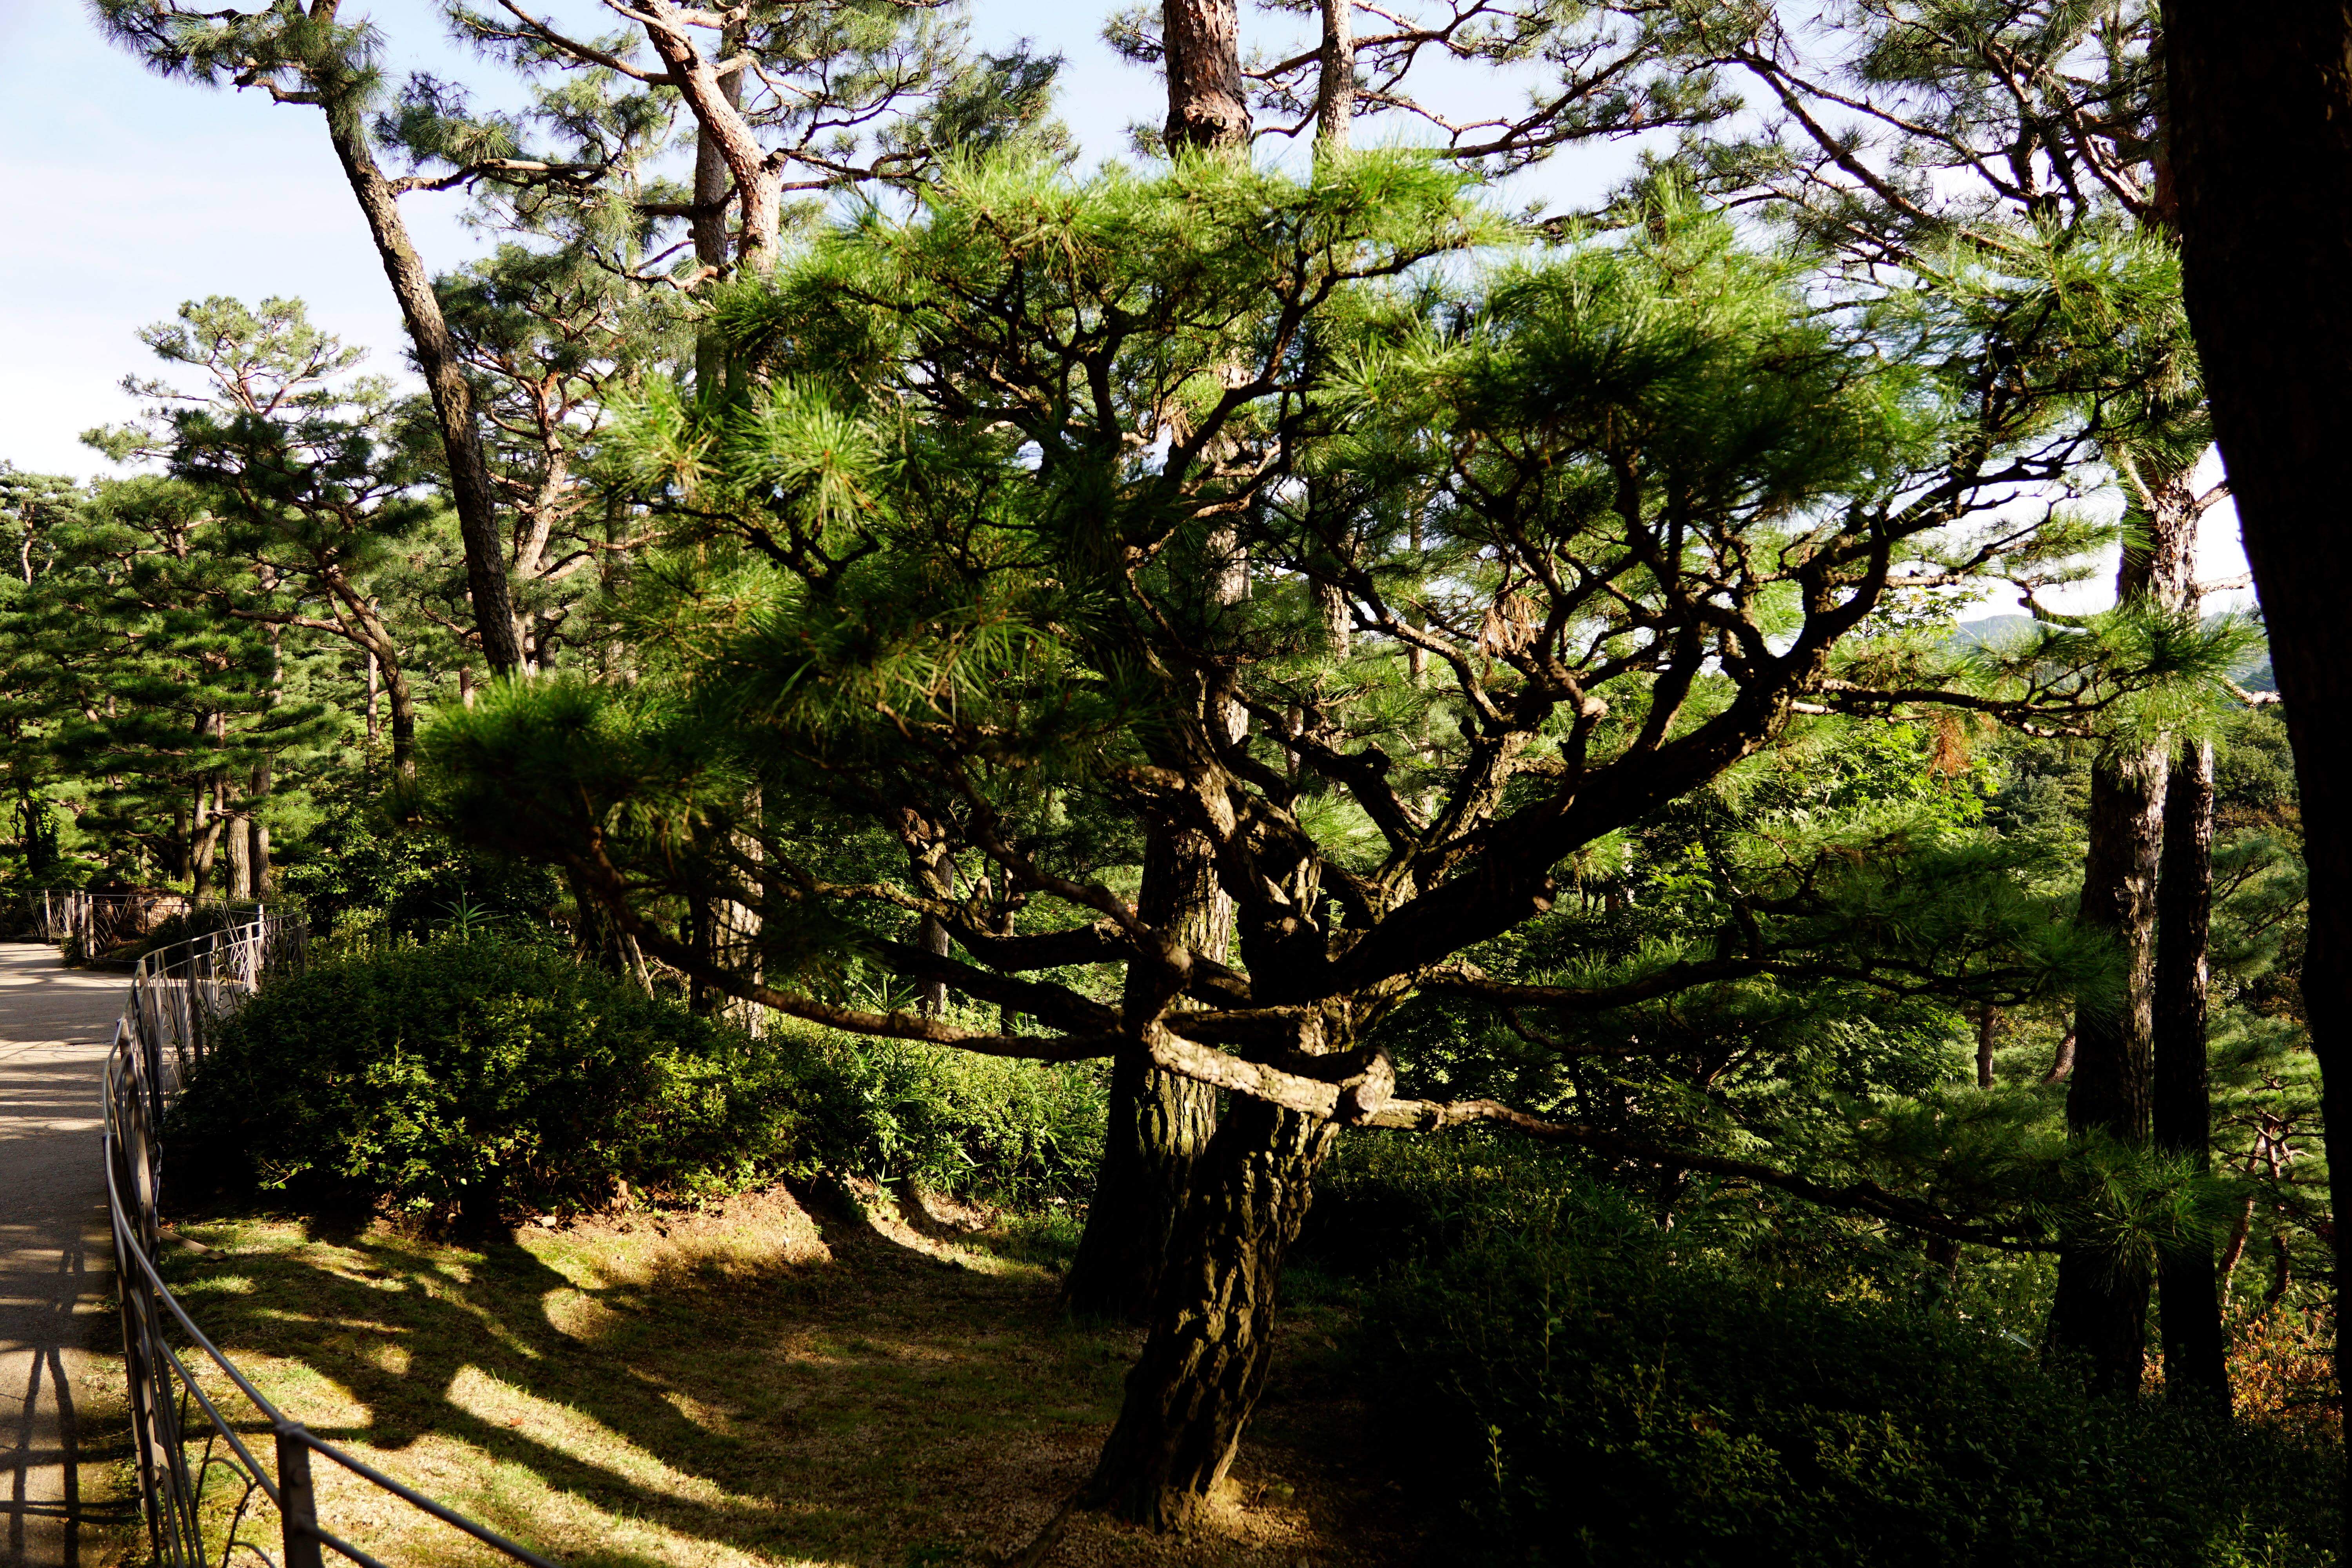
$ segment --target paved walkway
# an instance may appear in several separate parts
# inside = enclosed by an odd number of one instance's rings
[[[79,1563],[76,1399],[85,1374],[121,1373],[85,1353],[84,1345],[103,1346],[111,1323],[100,1313],[111,1284],[100,1152],[101,1070],[107,1045],[127,986],[124,975],[68,970],[50,946],[0,942],[0,1568],[56,1568]]]

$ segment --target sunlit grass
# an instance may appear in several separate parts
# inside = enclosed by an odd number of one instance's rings
[[[1075,1233],[1065,1221],[1023,1222],[964,1242],[927,1242],[908,1229],[816,1228],[789,1199],[742,1199],[719,1215],[522,1232],[515,1240],[470,1248],[373,1228],[343,1232],[284,1219],[216,1219],[181,1227],[207,1250],[173,1253],[176,1288],[268,1395],[327,1439],[567,1564],[870,1564],[983,1563],[1034,1533],[1084,1477],[1113,1416],[1134,1340],[1127,1331],[1072,1325],[1060,1311],[1050,1263]],[[1053,1562],[1280,1564],[1381,1561],[1366,1542],[1331,1539],[1278,1470],[1297,1470],[1276,1396],[1264,1442],[1245,1452],[1230,1501],[1205,1530],[1169,1542],[1090,1521],[1066,1537]],[[484,1551],[324,1465],[320,1468],[322,1520],[354,1543],[394,1564],[487,1562]],[[1318,1354],[1330,1342],[1310,1325],[1299,1343]]]

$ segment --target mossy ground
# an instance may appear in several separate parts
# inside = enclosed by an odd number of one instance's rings
[[[815,1222],[778,1193],[692,1216],[643,1215],[463,1247],[375,1226],[338,1229],[296,1219],[185,1220],[171,1260],[176,1289],[193,1314],[280,1407],[368,1462],[567,1564],[980,1564],[1029,1540],[1084,1478],[1114,1415],[1134,1336],[1067,1320],[1034,1226],[941,1243],[901,1227]],[[1417,1561],[1419,1546],[1364,1438],[1367,1424],[1337,1348],[1346,1308],[1309,1300],[1288,1314],[1270,1389],[1225,1495],[1185,1536],[1159,1538],[1082,1516],[1054,1549],[1049,1563],[1260,1567]],[[488,1554],[443,1527],[321,1466],[322,1522],[375,1557],[397,1564],[482,1562]]]

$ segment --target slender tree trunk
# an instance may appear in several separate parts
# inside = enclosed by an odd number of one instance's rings
[[[1179,1528],[1225,1476],[1266,1377],[1279,1270],[1310,1205],[1312,1176],[1334,1139],[1336,1127],[1254,1100],[1242,1100],[1229,1111],[1207,1152],[1139,1359],[1129,1374],[1121,1413],[1082,1498],[1087,1504],[1154,1529]]]
[[[949,851],[944,841],[927,834],[908,848],[909,879],[924,897],[947,900],[954,896]],[[950,952],[950,934],[944,921],[927,913],[918,918],[915,946],[931,956],[945,957]],[[939,1016],[946,1011],[949,989],[943,980],[925,978],[919,984],[919,1009],[927,1016]]]
[[[495,672],[507,673],[523,670],[524,661],[508,575],[506,549],[469,385],[426,269],[411,243],[394,191],[376,163],[357,103],[340,94],[324,106],[330,138],[364,216],[407,327],[419,369],[425,375],[450,471],[451,490],[467,562],[469,592],[485,658]]]
[[[1979,1007],[1976,1055],[1977,1085],[1981,1089],[1989,1090],[1995,1087],[1994,1061],[2000,1020],[2000,1010],[1989,1003]]]
[[[2077,1039],[2075,1031],[2070,1027],[2064,1033],[2054,1049],[2052,1066],[2042,1080],[2045,1086],[2053,1086],[2067,1080],[2074,1069]]]
[[[2214,798],[2213,751],[2209,742],[2184,746],[2168,780],[2158,903],[2154,1009],[2153,1134],[2158,1150],[2190,1159],[2200,1173],[2210,1170],[2210,1119],[2207,1054],[2208,973]],[[2174,1401],[2227,1407],[2230,1399],[2214,1248],[2209,1238],[2162,1252],[2158,1260],[2159,1321],[2164,1351],[2166,1395]]]
[[[240,814],[227,817],[224,834],[228,859],[228,880],[227,896],[234,900],[243,900],[252,899],[254,891],[249,816]]]
[[[2094,769],[2089,814],[2090,842],[2080,919],[2084,925],[2112,933],[2125,951],[2126,980],[2120,1006],[2082,1006],[2075,1019],[2075,1057],[2066,1105],[2070,1133],[2097,1132],[2128,1144],[2146,1144],[2149,1136],[2155,892],[2162,821],[2165,760],[2161,752],[2136,750]],[[2103,1392],[2136,1394],[2143,1378],[2149,1280],[2142,1268],[2095,1243],[2069,1241],[2062,1251],[2049,1332],[2053,1350],[2082,1360],[2092,1386]]]
[[[2134,1147],[2149,1143],[2152,1129],[2157,904],[2171,742],[2162,739],[2151,744],[2118,747],[2094,765],[2080,921],[2114,936],[2124,952],[2125,984],[2120,1007],[2080,1006],[2075,1020],[2075,1061],[2066,1104],[2070,1133],[2095,1133]],[[2136,1394],[2143,1379],[2150,1279],[2143,1267],[2093,1241],[2069,1239],[2062,1250],[2049,1337],[2053,1350],[2082,1359],[2093,1388]],[[2199,506],[2190,481],[2192,468],[2121,448],[2114,455],[2131,469],[2137,489],[2126,519],[2141,537],[2125,549],[2117,576],[2117,603],[2178,613],[2195,605],[2193,568]]]
[[[2352,532],[2342,510],[2352,482],[2352,314],[2344,308],[2345,279],[2352,275],[2352,5],[2314,3],[2247,6],[2221,0],[2168,0],[2164,12],[2172,165],[2179,206],[2186,297],[2216,429],[2263,608],[2301,789],[2308,874],[2308,941],[2301,984],[2328,1126],[2352,1125],[2352,663],[2343,657],[2343,596],[2352,578]],[[2329,1163],[2331,1209],[2352,1214],[2352,1160]],[[2352,1389],[2352,1334],[2337,1335],[2337,1387]],[[2336,1251],[2337,1300],[2352,1281],[2352,1249]],[[2352,1563],[2352,1495],[2347,1495],[2340,1555]]]
[[[756,984],[761,979],[761,941],[763,919],[759,905],[727,899],[719,900],[716,910],[722,962],[730,969]],[[750,1036],[757,1037],[763,1033],[766,1010],[758,1004],[730,996],[721,1005],[722,1016]],[[737,831],[734,841],[737,850],[755,864],[762,858],[759,840],[750,832]],[[761,811],[761,794],[755,785],[745,802],[747,820],[757,824]],[[755,885],[751,896],[760,897]]]
[[[249,785],[249,796],[253,814],[250,819],[252,896],[257,899],[268,897],[272,874],[269,830],[260,812],[269,799],[273,787],[273,771],[270,762],[265,761],[255,765]]]
[[[383,664],[389,708],[390,757],[394,777],[404,782],[413,780],[415,773],[415,752],[417,714],[413,690],[406,671],[400,665],[387,661]]]
[[[194,830],[191,854],[192,896],[199,900],[211,896],[214,890],[214,868],[224,821],[216,808],[217,776],[206,774],[199,786],[195,796]]]

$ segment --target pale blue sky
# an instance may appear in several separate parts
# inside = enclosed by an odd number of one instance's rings
[[[118,384],[126,373],[149,371],[133,330],[169,315],[183,300],[213,294],[301,296],[323,326],[372,351],[375,369],[397,372],[400,326],[385,279],[312,109],[275,106],[260,94],[221,91],[156,78],[101,37],[77,0],[0,0],[0,182],[11,216],[0,228],[0,457],[27,469],[86,475],[108,466],[77,440],[79,431],[131,411]],[[1095,156],[1122,151],[1125,127],[1157,94],[1156,82],[1120,63],[1097,39],[1102,7],[1085,0],[981,0],[974,29],[990,45],[1026,35],[1070,58],[1063,110]],[[447,41],[432,0],[362,0],[346,10],[373,16],[387,37],[394,72],[421,68],[460,79],[496,83],[496,71]],[[479,242],[458,223],[462,195],[417,194],[403,201],[418,248],[436,269],[464,259]]]

